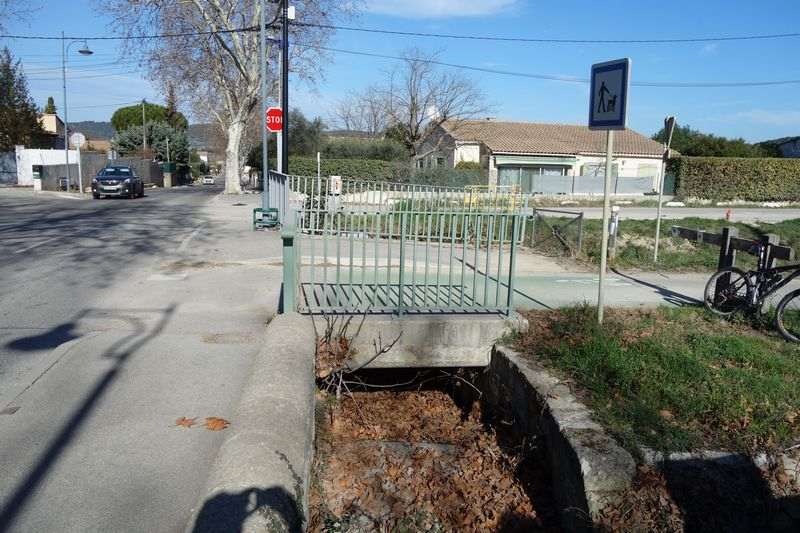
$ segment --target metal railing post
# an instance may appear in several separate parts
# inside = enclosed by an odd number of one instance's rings
[[[407,213],[404,211],[400,213],[400,243],[399,258],[398,281],[398,299],[397,312],[402,317],[404,305],[403,303],[404,287],[405,249],[406,216]],[[414,289],[412,286],[412,293]]]
[[[285,228],[281,231],[283,258],[282,304],[278,312],[282,313],[293,312],[297,310],[296,304],[297,282],[297,270],[296,253],[294,244],[295,236],[295,228],[290,226]]]
[[[510,315],[513,310],[514,280],[516,260],[517,244],[518,219],[519,215],[511,215],[512,221],[510,250],[508,282],[507,307],[506,315]],[[500,274],[498,271],[498,280]]]

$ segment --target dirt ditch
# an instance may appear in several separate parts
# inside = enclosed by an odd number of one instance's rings
[[[318,394],[316,449],[310,504],[310,531],[320,532],[415,531],[449,532],[492,531],[559,531],[558,517],[551,494],[549,472],[544,453],[538,442],[514,437],[508,429],[508,422],[496,418],[482,405],[467,379],[450,372],[434,371],[408,376],[403,371],[381,372],[364,372],[355,380],[385,386],[393,382],[406,382],[405,386],[391,389],[373,388],[369,390],[355,383],[351,384],[352,392],[339,397],[322,391]]]

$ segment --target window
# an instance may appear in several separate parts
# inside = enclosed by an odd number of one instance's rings
[[[541,181],[547,179],[547,177],[567,176],[570,168],[569,166],[547,165],[510,166],[504,165],[499,167],[498,171],[499,175],[499,185],[518,185],[523,193],[529,193],[542,192]]]
[[[436,167],[444,167],[445,165],[445,158],[440,156],[436,158]]]

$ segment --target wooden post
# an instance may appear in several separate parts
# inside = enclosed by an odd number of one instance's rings
[[[731,245],[731,237],[738,237],[738,229],[734,227],[725,227],[722,231],[722,240],[720,244],[720,251],[718,265],[718,270],[734,266],[735,262],[735,250]],[[728,286],[730,282],[730,275],[724,275],[718,280],[715,289],[715,301],[720,290]]]
[[[773,256],[772,249],[772,245],[776,246],[780,244],[780,237],[775,234],[766,234],[760,237],[760,243],[762,247],[762,252],[759,258],[759,267],[767,269],[775,267],[776,260]]]

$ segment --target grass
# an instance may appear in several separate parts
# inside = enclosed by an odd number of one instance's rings
[[[646,311],[610,310],[603,328],[596,324],[594,309],[586,305],[553,311],[535,311],[527,314],[531,330],[516,339],[516,346],[524,354],[554,369],[574,383],[579,394],[593,410],[598,420],[625,446],[636,454],[640,445],[666,451],[718,449],[745,452],[782,448],[794,444],[800,437],[800,347],[763,333],[747,325],[722,321],[702,310],[691,308],[662,308]]]
[[[616,256],[610,263],[612,267],[682,271],[702,270],[711,271],[717,268],[720,247],[704,244],[698,244],[682,239],[672,237],[670,228],[674,225],[720,233],[723,227],[732,226],[737,227],[740,238],[757,239],[763,234],[773,233],[781,236],[781,244],[790,246],[800,251],[800,218],[772,224],[762,223],[757,225],[698,218],[688,218],[679,220],[662,220],[660,235],[659,260],[658,265],[653,262],[656,220],[622,220],[620,224]],[[582,253],[580,260],[596,265],[600,262],[601,220],[584,220],[584,227]],[[755,266],[755,257],[739,251],[737,255],[737,266],[744,268],[751,268]]]

